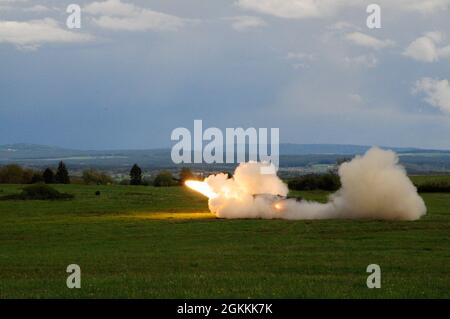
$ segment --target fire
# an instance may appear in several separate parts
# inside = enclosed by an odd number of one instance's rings
[[[218,196],[211,188],[206,182],[191,180],[186,180],[185,185],[194,190],[202,194],[210,199],[212,198],[216,198]]]
[[[275,209],[279,211],[280,210],[284,207],[283,206],[281,203],[276,203],[274,206]]]

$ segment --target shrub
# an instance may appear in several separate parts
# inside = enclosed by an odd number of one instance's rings
[[[439,192],[444,193],[450,193],[450,182],[444,181],[430,181],[432,182],[428,182],[418,185],[416,185],[418,192],[423,193],[435,193]]]
[[[185,167],[181,169],[179,176],[179,181],[180,185],[184,185],[185,181],[187,180],[198,179],[198,177],[192,172],[190,168]]]
[[[55,189],[45,184],[37,184],[29,186],[23,188],[21,193],[19,194],[10,195],[1,197],[2,200],[55,200],[70,199],[74,197],[72,194],[61,193]]]
[[[15,164],[10,164],[0,168],[0,183],[9,184],[29,184],[37,182],[37,175],[40,175],[40,173],[28,168],[24,168],[19,165]]]
[[[34,173],[31,179],[31,183],[34,184],[39,183],[43,183],[44,181],[43,175],[39,173]]]
[[[21,166],[14,164],[10,164],[12,165],[7,165],[1,168],[0,171],[0,181],[1,183],[12,184],[18,184],[22,183],[23,171],[22,167],[19,167]]]
[[[153,184],[153,185],[157,187],[163,187],[174,186],[178,184],[178,182],[173,178],[172,174],[168,171],[164,171],[160,173],[155,177]]]
[[[88,184],[103,185],[111,184],[113,183],[113,179],[108,175],[104,173],[91,169],[83,171],[82,178],[84,183],[90,185]]]

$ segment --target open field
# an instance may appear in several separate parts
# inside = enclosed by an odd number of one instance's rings
[[[450,174],[448,175],[420,175],[410,176],[410,178],[413,182],[414,183],[418,185],[425,183],[434,182],[445,182],[450,184]]]
[[[75,194],[75,199],[66,201],[0,201],[0,298],[24,297],[45,298],[89,297],[165,298],[230,297],[252,298],[355,297],[372,298],[391,297],[395,298],[450,297],[450,194],[422,194],[428,208],[428,216],[414,222],[336,220],[318,221],[248,220],[218,220],[208,212],[206,199],[182,187],[162,188],[131,186],[103,186],[55,185],[59,191]],[[80,264],[82,271],[82,288],[69,290],[66,286],[66,266],[73,263]],[[382,289],[368,289],[366,285],[366,266],[373,263],[380,264],[382,271]],[[21,185],[0,185],[0,196],[17,193]],[[323,192],[297,193],[308,199],[325,200],[327,194]],[[101,196],[94,196],[97,190],[101,191]]]

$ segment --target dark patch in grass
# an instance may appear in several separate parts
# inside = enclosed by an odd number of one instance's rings
[[[417,189],[419,193],[450,193],[450,182],[446,181],[430,181],[432,182],[427,182],[420,185],[416,185]]]
[[[74,195],[60,192],[53,188],[47,185],[43,184],[37,184],[29,186],[23,188],[21,194],[16,194],[8,195],[0,197],[0,200],[65,200],[74,198]]]

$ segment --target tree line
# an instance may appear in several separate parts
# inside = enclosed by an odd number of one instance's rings
[[[188,179],[198,179],[189,168],[182,168],[178,177],[174,177],[170,171],[163,171],[158,174],[152,180],[144,178],[142,169],[135,163],[129,171],[129,179],[120,181],[116,181],[109,175],[103,172],[93,169],[87,169],[83,171],[81,177],[70,177],[68,169],[64,162],[61,161],[55,170],[49,167],[42,171],[29,168],[25,168],[16,164],[11,164],[0,167],[0,184],[33,184],[37,183],[54,184],[61,184],[82,183],[90,185],[105,185],[118,183],[125,185],[151,185],[159,187],[174,186],[182,184]]]
[[[0,168],[0,183],[5,184],[25,184],[44,183],[51,184],[55,183],[64,184],[70,184],[70,179],[68,171],[66,165],[62,162],[60,162],[55,173],[51,168],[46,168],[43,172],[39,171],[29,168],[23,168],[22,166],[15,164],[11,164],[4,166]]]

